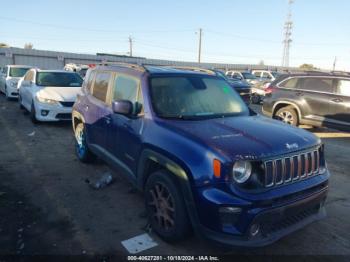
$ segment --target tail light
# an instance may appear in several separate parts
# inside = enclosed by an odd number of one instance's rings
[[[277,89],[275,87],[271,86],[269,86],[269,87],[265,89],[265,94],[271,94]]]

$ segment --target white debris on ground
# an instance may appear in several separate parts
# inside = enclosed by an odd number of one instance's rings
[[[30,133],[29,132],[28,136],[34,136],[35,135],[35,131],[34,131]]]
[[[130,254],[135,254],[154,247],[158,245],[158,243],[153,240],[150,236],[149,234],[145,233],[129,239],[122,241],[121,243],[127,250]]]

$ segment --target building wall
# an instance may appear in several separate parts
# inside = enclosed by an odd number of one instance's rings
[[[165,65],[190,66],[208,68],[214,68],[226,70],[239,70],[258,69],[281,70],[291,70],[289,71],[297,70],[297,68],[284,68],[276,66],[246,65],[248,64],[229,64],[203,63],[199,64],[194,62],[177,61],[153,59],[108,55],[95,55],[70,53],[30,49],[14,48],[0,48],[0,67],[10,64],[17,64],[30,65],[44,69],[63,69],[64,65],[68,63],[87,64],[93,64],[106,61],[113,62],[120,62],[144,64],[155,65]]]

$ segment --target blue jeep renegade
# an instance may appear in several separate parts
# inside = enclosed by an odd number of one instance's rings
[[[262,246],[270,243],[325,216],[324,205],[327,194],[329,174],[324,157],[324,148],[320,140],[311,133],[259,115],[249,109],[229,83],[207,70],[184,68],[145,66],[117,63],[101,65],[89,70],[83,85],[83,94],[78,97],[73,109],[72,119],[78,158],[83,162],[90,162],[96,155],[124,175],[138,188],[144,192],[147,214],[153,230],[166,241],[176,241],[185,237],[193,230],[199,235],[224,244],[239,246]]]

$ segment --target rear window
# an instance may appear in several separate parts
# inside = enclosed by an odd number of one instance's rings
[[[36,84],[39,86],[46,86],[65,87],[81,87],[82,85],[83,80],[79,75],[75,73],[57,72],[38,72],[37,75],[36,80]]]
[[[341,95],[348,96],[350,96],[350,80],[339,80],[338,83],[337,93]]]
[[[23,68],[15,67],[11,67],[10,69],[9,76],[14,77],[23,77],[30,68]]]

